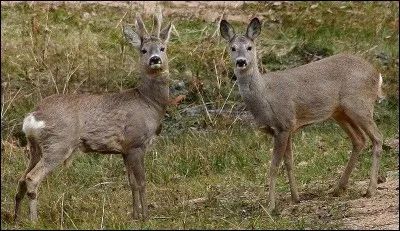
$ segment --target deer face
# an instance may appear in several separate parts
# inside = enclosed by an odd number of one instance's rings
[[[124,25],[123,29],[125,37],[130,44],[136,49],[140,52],[141,67],[146,73],[151,74],[162,72],[168,69],[168,59],[166,53],[167,48],[166,45],[168,41],[171,29],[171,23],[160,31],[161,23],[162,19],[160,11],[159,13],[155,18],[155,30],[152,35],[149,35],[142,20],[139,15],[136,16],[136,20],[138,29],[138,32],[134,31],[130,26]]]
[[[158,69],[162,70],[166,68],[167,68],[167,61],[166,48],[166,44],[161,41],[160,39],[155,38],[151,38],[146,41],[144,41],[140,48],[141,58],[141,62],[142,68],[146,69],[145,70],[149,69],[154,71]]]
[[[254,40],[257,38],[261,30],[261,26],[260,21],[255,17],[248,26],[247,31],[245,35],[237,35],[232,27],[226,20],[222,20],[220,24],[220,30],[222,37],[228,41],[230,46],[231,54],[231,58],[236,71],[243,71],[249,68],[256,60],[256,53]]]

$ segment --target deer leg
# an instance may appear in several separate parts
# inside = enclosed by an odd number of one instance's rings
[[[284,162],[287,172],[290,186],[291,194],[292,201],[295,203],[299,203],[300,201],[298,192],[294,175],[293,168],[293,159],[291,146],[292,144],[291,138],[291,134],[290,134],[287,141],[287,144],[284,156]]]
[[[365,138],[363,133],[360,129],[350,118],[343,114],[343,115],[335,117],[335,119],[337,122],[350,138],[353,146],[352,152],[347,165],[338,183],[333,190],[332,193],[335,196],[339,196],[342,192],[346,190],[347,185],[349,177],[357,162],[359,156],[365,146]]]
[[[136,180],[131,168],[129,165],[127,158],[128,155],[123,155],[124,163],[126,167],[128,175],[128,178],[132,193],[133,203],[133,212],[132,214],[133,220],[138,220],[139,218],[139,201],[138,188]]]
[[[276,175],[283,156],[284,156],[285,151],[289,136],[289,132],[281,132],[274,135],[274,146],[272,159],[270,167],[269,189],[269,203],[268,212],[272,212],[275,208],[275,193]]]
[[[373,120],[372,110],[370,110],[368,114],[361,114],[363,115],[358,114],[351,110],[350,113],[347,113],[348,115],[354,122],[359,127],[366,133],[371,140],[373,144],[372,163],[370,181],[366,194],[363,195],[371,198],[376,192],[378,175],[379,167],[379,161],[382,149],[382,136],[379,131],[378,128]]]
[[[135,177],[137,180],[139,187],[139,194],[141,203],[142,213],[142,218],[145,219],[148,217],[148,208],[147,204],[146,187],[145,175],[144,156],[144,151],[143,151],[140,156],[140,163],[134,170]]]
[[[53,148],[48,148],[47,150],[43,150],[43,155],[42,157],[35,166],[26,176],[25,183],[26,181],[27,195],[29,200],[30,218],[33,223],[36,223],[38,219],[37,214],[37,191],[39,186],[42,181],[48,174],[52,172],[57,165],[61,163],[72,153],[73,149],[69,149],[57,148],[53,150]]]
[[[128,173],[129,182],[131,187],[133,200],[133,219],[138,221],[139,217],[139,202],[141,205],[141,211],[142,219],[147,218],[148,214],[148,208],[146,198],[146,190],[144,160],[144,150],[140,148],[136,148],[129,151],[129,153],[123,156],[124,160]]]
[[[38,219],[37,216],[37,190],[41,181],[56,167],[56,163],[51,163],[49,164],[42,158],[37,164],[26,176],[26,181],[25,179],[27,190],[27,194],[29,201],[30,218],[33,223],[36,223]]]
[[[14,219],[15,221],[18,217],[20,212],[20,205],[21,201],[24,197],[27,191],[26,181],[26,175],[33,169],[40,159],[41,157],[41,151],[39,146],[32,142],[30,142],[30,146],[29,150],[30,154],[30,160],[29,165],[26,170],[22,177],[20,179],[18,183],[17,192],[15,196],[15,202]]]
[[[362,125],[361,125],[363,130],[365,131],[370,138],[373,144],[372,163],[371,173],[369,186],[368,187],[365,195],[363,196],[369,197],[374,196],[376,192],[378,176],[379,166],[379,160],[381,155],[382,147],[382,136],[379,131],[376,125],[372,119],[367,119],[369,120],[361,120]]]

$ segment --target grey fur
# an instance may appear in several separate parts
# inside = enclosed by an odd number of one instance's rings
[[[168,60],[166,52],[166,41],[170,33],[170,24],[162,33],[163,38],[148,35],[140,16],[138,16],[139,34],[130,27],[125,25],[124,30],[125,37],[132,46],[139,51],[147,51],[140,53],[140,68],[142,72],[141,84],[136,89],[129,89],[119,93],[95,94],[78,94],[56,95],[45,98],[27,117],[33,115],[36,121],[44,121],[44,127],[40,128],[29,125],[28,120],[24,121],[24,130],[27,136],[30,152],[30,164],[19,181],[16,195],[14,218],[18,217],[21,201],[26,193],[29,198],[30,215],[32,222],[37,222],[37,190],[40,183],[57,165],[70,159],[72,152],[77,149],[87,152],[95,151],[99,153],[110,154],[122,154],[123,159],[128,173],[128,177],[132,192],[133,204],[133,219],[144,219],[148,216],[148,207],[146,199],[146,189],[144,159],[145,152],[154,137],[160,133],[162,124],[161,123],[167,108],[169,96],[168,81]],[[159,57],[161,62],[157,67],[153,67],[150,58]]]
[[[346,168],[338,183],[332,191],[333,195],[339,195],[341,191],[346,189],[350,173],[354,168],[358,157],[365,145],[366,140],[365,133],[372,141],[373,145],[372,166],[369,186],[365,196],[371,196],[375,194],[377,186],[377,177],[379,165],[379,159],[382,147],[382,137],[373,119],[373,112],[376,99],[382,96],[379,81],[379,73],[370,63],[356,56],[345,54],[336,55],[298,67],[282,71],[260,74],[257,63],[256,48],[254,41],[261,29],[261,23],[255,18],[249,24],[245,35],[237,35],[227,21],[222,20],[220,24],[220,30],[222,37],[228,41],[232,51],[231,56],[241,96],[254,117],[260,129],[274,137],[274,146],[269,179],[269,211],[273,211],[275,207],[275,181],[278,168],[283,158],[288,174],[292,199],[295,203],[300,200],[296,186],[293,170],[293,160],[291,148],[291,137],[294,132],[304,126],[331,118],[339,124],[350,138],[353,145],[353,150]]]

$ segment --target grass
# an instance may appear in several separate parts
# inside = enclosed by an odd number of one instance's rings
[[[232,69],[225,43],[216,32],[216,24],[175,14],[167,17],[165,21],[173,20],[179,35],[173,35],[168,48],[171,78],[186,83],[186,97],[182,104],[169,107],[164,122],[164,130],[146,156],[146,167],[150,220],[143,222],[131,223],[131,193],[121,156],[115,155],[77,154],[70,168],[58,168],[44,180],[39,189],[39,222],[36,226],[29,223],[28,202],[23,200],[21,222],[14,223],[11,218],[17,181],[26,168],[27,160],[23,150],[26,143],[21,127],[22,118],[43,98],[55,93],[114,92],[136,86],[139,73],[136,67],[138,55],[124,40],[119,25],[122,16],[128,11],[123,22],[132,22],[134,14],[125,7],[110,7],[98,5],[84,5],[75,8],[65,4],[50,7],[46,4],[17,4],[13,6],[1,6],[1,74],[2,88],[1,133],[2,137],[1,174],[1,229],[279,229],[333,229],[341,227],[338,199],[326,197],[326,206],[337,222],[327,222],[308,213],[304,216],[267,214],[267,190],[266,184],[273,139],[255,130],[254,126],[246,120],[205,114],[201,97],[210,109],[220,110],[226,99],[225,109],[241,109],[243,102],[232,79]],[[398,59],[399,55],[398,2],[290,2],[279,4],[262,2],[255,4],[246,4],[236,11],[251,16],[254,12],[263,17],[262,32],[257,42],[260,65],[263,71],[285,69],[306,63],[316,56],[324,57],[343,52],[357,54],[375,64],[383,74],[386,100],[376,106],[374,117],[386,143],[398,135]],[[292,137],[296,179],[301,196],[314,193],[321,197],[339,177],[347,162],[351,145],[344,132],[334,123],[329,121],[303,129]],[[351,176],[348,188],[352,189],[352,182],[369,179],[371,160],[371,147],[369,142]],[[277,208],[282,212],[289,203],[290,192],[283,166],[277,180]],[[398,149],[384,148],[380,166],[382,173],[396,169],[398,165]],[[364,192],[354,190],[340,201],[359,196]],[[202,109],[193,117],[186,110],[197,106]],[[246,23],[232,22],[235,27],[244,31]],[[204,202],[193,203],[196,198],[206,198]],[[145,23],[150,27],[151,20],[146,16]],[[171,81],[171,88],[176,89],[175,83]],[[178,91],[172,96],[182,93]]]

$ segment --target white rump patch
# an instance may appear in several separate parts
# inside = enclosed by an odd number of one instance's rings
[[[45,125],[44,121],[37,121],[33,114],[31,113],[24,119],[23,124],[22,131],[28,136],[36,136],[38,130],[45,127]]]

